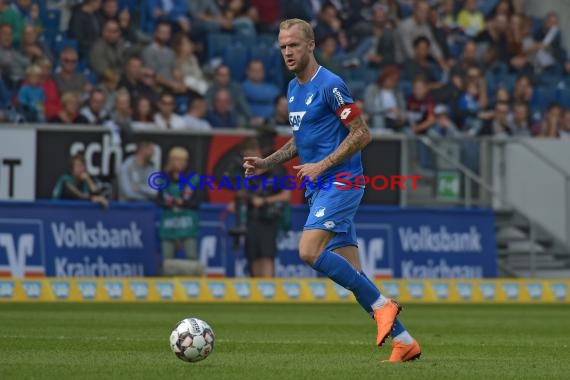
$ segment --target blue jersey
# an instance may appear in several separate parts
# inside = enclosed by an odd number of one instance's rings
[[[340,77],[320,65],[310,82],[300,84],[296,78],[289,83],[287,95],[288,100],[289,120],[292,127],[298,154],[302,164],[309,163],[316,163],[324,159],[336,150],[349,133],[348,128],[344,126],[337,115],[339,110],[353,102],[346,85]],[[342,172],[348,172],[353,177],[363,174],[360,150],[347,160],[329,169],[322,174],[318,182],[328,185],[330,181],[334,182],[336,174]],[[307,195],[312,191],[307,187]]]

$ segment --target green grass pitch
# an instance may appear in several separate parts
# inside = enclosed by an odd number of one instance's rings
[[[357,305],[225,304],[1,304],[0,309],[0,379],[311,379],[506,379],[570,379],[570,305],[404,305],[402,320],[422,345],[423,355],[419,361],[402,364],[381,363],[389,354],[390,346],[379,349],[375,347],[375,324]],[[210,323],[216,335],[216,346],[211,356],[200,363],[185,363],[176,358],[169,348],[168,337],[176,321],[188,316],[200,317]]]

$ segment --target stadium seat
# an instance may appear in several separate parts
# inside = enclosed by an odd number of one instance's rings
[[[485,16],[489,16],[494,10],[498,4],[499,0],[479,0],[478,4],[478,8]]]
[[[564,89],[559,89],[557,92],[557,101],[565,108],[570,109],[570,88],[562,88]]]
[[[556,88],[537,86],[534,90],[536,93],[536,103],[534,106],[544,112],[550,104],[557,101],[559,97],[558,95],[558,91]]]
[[[208,60],[211,60],[216,57],[221,57],[226,49],[232,44],[232,35],[225,33],[208,33]]]
[[[52,45],[52,49],[53,53],[56,58],[59,58],[60,54],[65,48],[70,47],[75,48],[73,49],[78,50],[79,46],[78,41],[74,39],[68,38],[63,34],[59,33],[55,38]]]
[[[50,9],[45,12],[45,16],[42,20],[43,27],[45,28],[44,35],[49,36],[54,36],[58,34],[60,30],[61,12],[59,9]]]
[[[401,80],[399,84],[399,88],[402,92],[405,98],[411,95],[413,91],[413,85],[411,81]]]
[[[249,61],[248,50],[244,45],[238,44],[237,45],[229,46],[226,49],[222,57],[223,62],[230,68],[231,75],[233,80],[240,82],[244,79],[245,75],[246,68]]]

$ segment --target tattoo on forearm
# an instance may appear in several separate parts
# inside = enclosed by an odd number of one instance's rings
[[[266,168],[270,168],[276,165],[278,165],[288,161],[295,157],[297,154],[297,150],[294,138],[291,138],[288,142],[284,144],[281,148],[269,156],[264,160],[264,165]]]
[[[347,124],[350,131],[348,135],[335,151],[325,158],[325,162],[327,169],[337,165],[346,160],[365,147],[370,142],[370,133],[368,127],[361,117],[359,117]]]

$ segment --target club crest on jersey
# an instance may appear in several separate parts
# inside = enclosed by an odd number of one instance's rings
[[[310,93],[312,94],[308,94],[307,99],[306,97],[305,103],[306,105],[310,105],[311,104],[313,100],[314,94]]]
[[[290,112],[289,115],[289,120],[292,127],[292,130],[295,131],[299,130],[300,126],[301,126],[301,122],[303,118],[306,113],[306,111],[299,111],[295,112]]]

